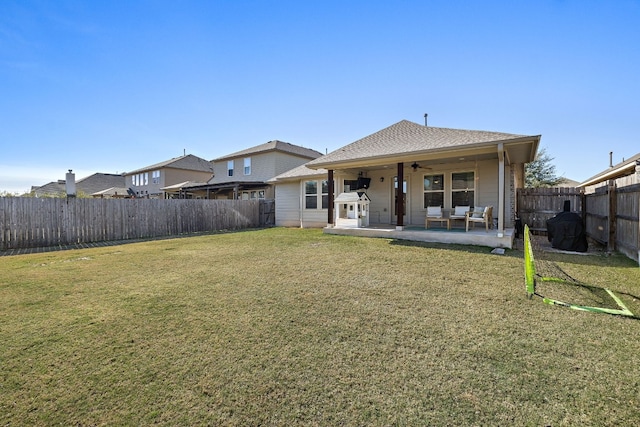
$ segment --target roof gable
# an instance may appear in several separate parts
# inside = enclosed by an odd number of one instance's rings
[[[214,162],[218,162],[240,157],[245,157],[261,153],[273,151],[277,151],[294,155],[310,159],[315,159],[323,155],[322,153],[300,146],[277,140],[273,140],[263,144],[243,150],[212,160]]]
[[[153,170],[168,168],[188,170],[207,172],[213,173],[213,166],[209,161],[191,154],[182,156],[151,165],[127,173],[124,175],[131,175],[137,173]]]

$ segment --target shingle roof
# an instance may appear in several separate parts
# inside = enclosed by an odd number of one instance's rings
[[[148,166],[126,173],[125,175],[130,175],[141,172],[166,168],[200,171],[213,173],[213,165],[209,161],[191,154],[182,156]]]
[[[425,126],[405,120],[397,123],[334,151],[320,158],[310,161],[308,165],[324,165],[329,163],[380,158],[411,153],[435,151],[451,148],[464,147],[475,144],[479,145],[489,143],[494,143],[528,137],[523,135],[485,131],[453,129]]]
[[[118,195],[123,196],[127,196],[128,194],[127,188],[121,187],[110,187],[112,188],[105,189],[91,194],[91,196],[114,196]]]
[[[94,174],[76,181],[76,190],[90,195],[103,190],[113,187],[125,187],[125,179],[123,175],[119,174],[94,173]],[[58,195],[66,193],[66,180],[58,180],[33,189],[36,195],[40,196],[47,195]]]
[[[274,140],[257,146],[243,150],[212,160],[214,163],[228,159],[246,156],[271,151],[279,151],[296,155],[302,157],[313,159],[320,157],[322,153],[311,149],[281,141]]]
[[[599,183],[608,180],[628,175],[634,172],[638,161],[640,161],[640,153],[639,153],[617,164],[612,166],[606,170],[599,173],[584,181],[577,186],[582,187]]]
[[[324,175],[328,175],[328,171],[322,168],[316,169],[309,169],[306,165],[302,165],[276,176],[268,181],[269,182],[290,180],[291,179],[298,179],[306,177],[315,177]]]
[[[76,182],[76,188],[88,194],[92,194],[112,187],[116,187],[125,188],[125,177],[120,174],[112,174],[97,173],[81,179]]]

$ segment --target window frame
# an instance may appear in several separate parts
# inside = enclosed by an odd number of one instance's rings
[[[227,176],[229,177],[233,177],[234,173],[234,160],[228,160],[227,163]]]
[[[468,205],[471,207],[475,207],[476,187],[476,182],[477,174],[475,170],[462,170],[464,171],[451,172],[451,187],[449,191],[450,195],[451,205],[452,208],[456,206],[456,204],[454,201],[454,197],[455,193],[472,193],[466,196],[466,201],[460,204],[464,206]],[[456,183],[461,181],[455,179],[455,175],[462,175],[464,174],[471,175],[471,179],[463,180],[468,185],[465,187],[456,188]],[[468,186],[470,182],[473,186]]]
[[[318,210],[318,180],[309,180],[307,181],[303,181],[304,207],[305,210]],[[314,191],[308,191],[312,189]],[[313,188],[310,187],[313,186]]]
[[[245,157],[243,160],[243,171],[245,176],[247,176],[251,175],[252,170],[251,157]]]
[[[437,205],[427,203],[427,194],[435,194],[440,193],[442,198],[440,206],[444,208],[445,207],[446,193],[446,187],[447,181],[444,173],[440,173],[438,174],[427,174],[423,175],[423,204],[425,209],[429,206],[435,206]],[[438,176],[442,179],[442,183],[440,185],[440,189],[427,189],[426,180],[430,177],[435,180]]]

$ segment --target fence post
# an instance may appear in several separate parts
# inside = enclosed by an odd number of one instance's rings
[[[0,197],[0,250],[6,250],[6,231],[7,227],[6,222],[5,208],[6,198],[4,197]]]
[[[607,251],[611,253],[615,251],[616,235],[616,214],[617,210],[616,207],[617,203],[616,184],[615,180],[609,180],[608,185],[608,232]]]

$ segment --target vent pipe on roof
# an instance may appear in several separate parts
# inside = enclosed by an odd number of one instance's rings
[[[613,153],[611,150],[609,154],[610,162],[610,163],[609,167],[611,168],[613,167],[613,163],[612,158]]]
[[[426,112],[424,115],[425,123],[425,128],[427,125],[427,121],[428,115]]]

